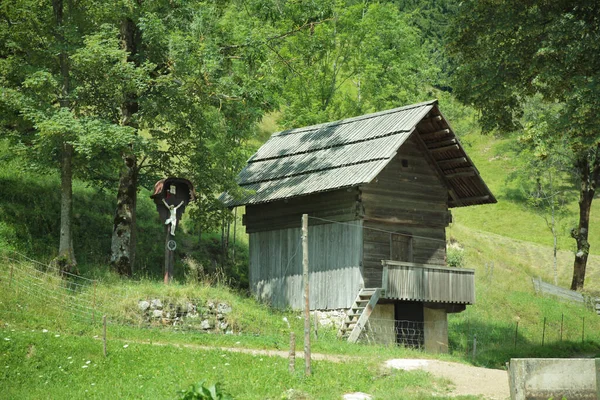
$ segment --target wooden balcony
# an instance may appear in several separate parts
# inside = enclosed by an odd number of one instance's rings
[[[392,299],[429,302],[471,304],[475,303],[475,293],[474,270],[470,269],[454,268],[397,261],[382,260],[383,267],[382,286],[383,290],[382,297]]]

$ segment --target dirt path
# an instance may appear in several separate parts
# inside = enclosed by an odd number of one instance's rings
[[[447,379],[454,383],[453,395],[472,395],[483,396],[487,399],[500,400],[504,400],[510,397],[507,371],[470,366],[458,363],[434,360],[396,359],[386,361],[387,367],[408,370],[421,369],[431,373],[433,375]]]
[[[435,360],[400,359],[386,360],[386,365],[390,368],[407,370],[422,369],[437,377],[446,378],[455,385],[450,395],[469,395],[482,396],[486,399],[493,400],[507,400],[510,396],[506,371],[465,365],[465,364]],[[159,346],[173,346],[198,350],[231,352],[272,357],[288,357],[288,351],[240,348],[232,347],[220,347],[189,344],[177,344],[161,342],[133,341],[142,344],[149,344]],[[360,359],[362,357],[333,355],[316,353],[311,353],[311,359],[320,361],[343,362]],[[295,357],[304,358],[303,351],[297,351]],[[121,339],[124,343],[129,341]]]

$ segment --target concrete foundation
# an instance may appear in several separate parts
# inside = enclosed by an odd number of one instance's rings
[[[369,339],[374,341],[375,343],[387,345],[395,345],[396,341],[396,337],[394,315],[394,304],[377,304],[373,310],[369,318],[369,329],[368,331]]]
[[[559,399],[565,398],[569,400],[595,400],[600,399],[600,359],[511,359],[509,366],[509,383],[512,400],[546,400],[550,398]]]
[[[423,308],[424,326],[424,350],[431,353],[448,353],[448,332],[447,313],[445,309],[433,309],[425,307]]]

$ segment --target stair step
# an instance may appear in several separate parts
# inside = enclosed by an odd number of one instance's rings
[[[342,325],[338,331],[338,337],[346,339],[353,343],[357,341],[362,331],[365,327],[370,316],[381,295],[382,288],[366,288],[360,290]]]

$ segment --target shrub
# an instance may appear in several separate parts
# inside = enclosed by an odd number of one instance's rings
[[[205,381],[200,381],[199,383],[190,385],[190,387],[186,390],[181,390],[179,393],[179,399],[182,400],[233,400],[233,398],[228,394],[222,391],[219,382],[209,386],[205,386]]]
[[[447,255],[446,257],[448,266],[452,267],[461,268],[464,266],[464,253],[463,249],[454,247],[449,247],[447,250]]]

